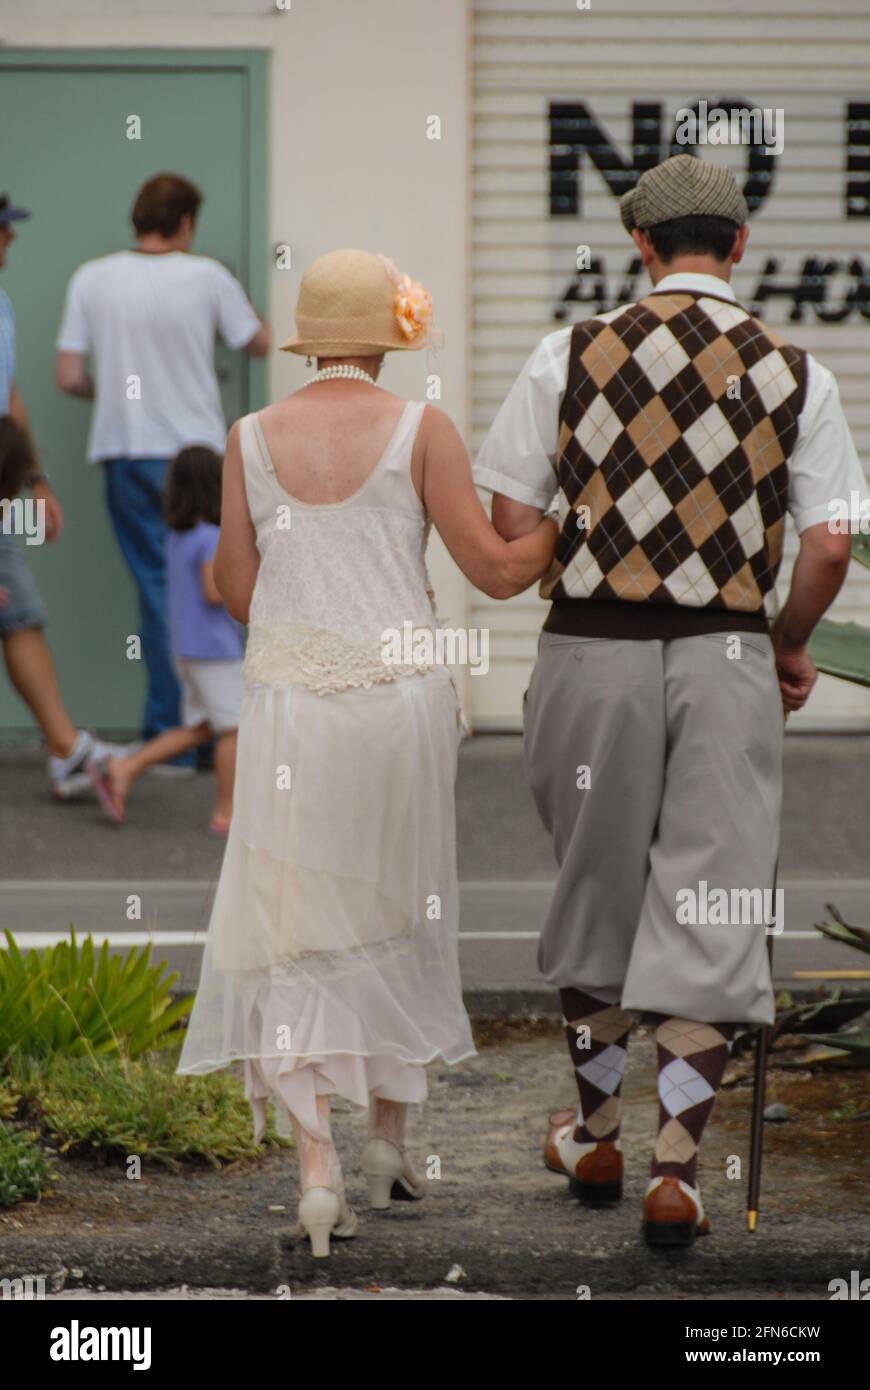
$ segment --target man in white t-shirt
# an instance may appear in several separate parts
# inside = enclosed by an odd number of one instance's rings
[[[94,401],[87,458],[105,465],[107,501],[116,536],[139,593],[142,647],[148,673],[148,691],[141,735],[147,739],[179,723],[179,689],[169,654],[166,612],[165,528],[162,493],[168,462],[184,447],[200,443],[223,453],[226,431],[214,361],[215,338],[256,358],[268,354],[270,330],[252,307],[241,285],[219,261],[190,254],[202,194],[180,175],[160,174],[146,182],[137,195],[131,214],[137,246],[83,264],[70,279],[57,345],[56,384],[66,393]]]

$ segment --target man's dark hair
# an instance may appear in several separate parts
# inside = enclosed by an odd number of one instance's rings
[[[17,497],[30,478],[37,472],[36,462],[28,436],[20,424],[9,415],[1,415],[0,420],[0,499],[12,500]]]
[[[137,235],[156,233],[168,238],[178,231],[182,218],[188,214],[194,222],[203,200],[203,195],[196,186],[181,176],[169,173],[162,173],[151,178],[139,190],[131,212],[131,219]]]
[[[191,530],[199,521],[220,525],[222,473],[222,458],[210,448],[203,446],[193,446],[182,449],[172,461],[168,470],[164,493],[164,518],[170,529],[177,531]]]
[[[724,262],[731,252],[738,226],[733,220],[717,216],[701,215],[690,215],[668,220],[646,229],[659,258],[666,263],[681,255],[707,255]]]

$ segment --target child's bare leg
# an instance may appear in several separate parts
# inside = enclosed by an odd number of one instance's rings
[[[222,734],[217,738],[214,754],[214,763],[216,778],[216,797],[212,822],[220,822],[221,827],[228,826],[232,812],[237,740],[237,731],[233,730]]]
[[[167,730],[145,743],[141,749],[122,758],[110,759],[106,764],[105,777],[113,798],[122,810],[132,783],[149,767],[169,760],[207,741],[211,736],[208,724],[203,723],[197,726],[188,728],[181,727]]]

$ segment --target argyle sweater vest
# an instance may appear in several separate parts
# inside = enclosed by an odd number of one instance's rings
[[[577,324],[572,331],[567,384],[562,406],[556,467],[560,493],[560,530],[553,567],[541,584],[541,595],[554,601],[546,626],[550,631],[567,631],[652,636],[742,628],[764,629],[782,555],[788,487],[788,460],[795,447],[807,383],[806,353],[788,344],[735,303],[704,293],[677,291],[650,294],[640,301]]]

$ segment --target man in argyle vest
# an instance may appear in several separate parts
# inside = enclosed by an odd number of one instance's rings
[[[687,1244],[708,1229],[696,1177],[698,1146],[722,1078],[736,1024],[770,1024],[775,1012],[766,945],[779,836],[783,711],[803,706],[817,677],[806,648],[812,629],[840,589],[849,559],[849,537],[831,530],[832,504],[868,491],[831,374],[808,354],[786,343],[736,302],[729,280],[747,245],[747,203],[729,170],[682,154],[646,172],[621,200],[620,213],[653,283],[643,299],[550,335],[536,348],[502,406],[475,464],[476,482],[494,493],[492,521],[505,539],[521,535],[557,502],[560,526],[555,561],[540,590],[551,602],[524,707],[525,753],[532,792],[559,861],[559,879],[541,937],[539,963],[545,978],[559,990],[580,1107],[553,1115],[545,1149],[546,1166],[568,1175],[575,1196],[594,1205],[622,1197],[621,1087],[630,1028],[638,1017],[654,1026],[658,1052],[660,1117],[644,1211],[644,1232],[650,1244]],[[775,591],[788,512],[801,540],[788,597],[777,617]]]

